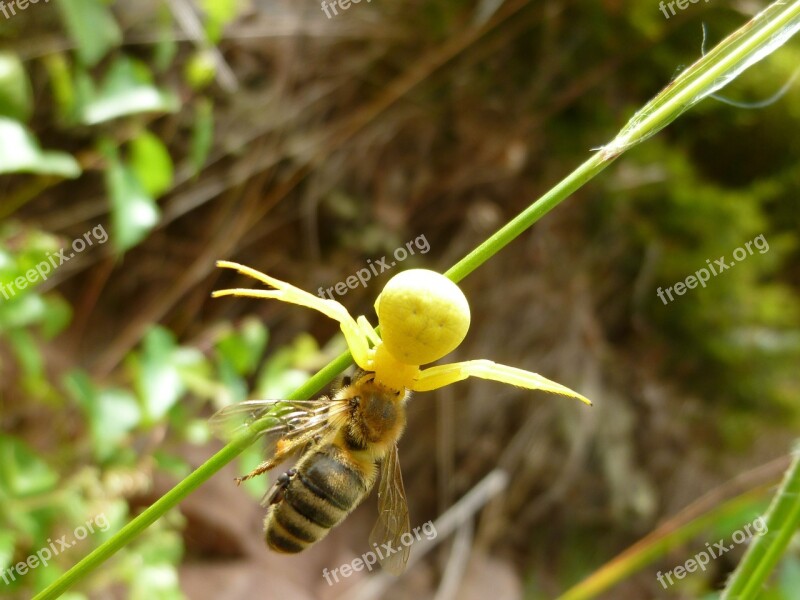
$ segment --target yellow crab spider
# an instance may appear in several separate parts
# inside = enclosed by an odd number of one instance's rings
[[[240,288],[219,290],[212,293],[213,298],[228,295],[262,298],[272,298],[317,310],[339,323],[355,362],[363,371],[374,372],[376,381],[393,390],[429,391],[472,377],[497,381],[528,389],[545,391],[575,398],[591,406],[588,399],[568,388],[534,373],[483,359],[440,365],[424,369],[419,367],[438,360],[453,350],[464,340],[470,323],[469,304],[459,287],[445,276],[430,270],[414,269],[399,273],[389,281],[374,303],[381,331],[381,337],[363,315],[354,319],[342,304],[334,300],[321,298],[246,266],[227,261],[217,261],[218,267],[236,270],[273,288],[266,290]]]

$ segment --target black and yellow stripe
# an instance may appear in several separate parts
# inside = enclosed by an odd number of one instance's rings
[[[284,492],[281,500],[270,507],[265,520],[265,538],[269,547],[278,552],[291,553],[300,552],[327,535],[328,531],[343,520],[366,496],[374,483],[374,478],[359,471],[344,450],[329,444],[318,448],[302,459]]]

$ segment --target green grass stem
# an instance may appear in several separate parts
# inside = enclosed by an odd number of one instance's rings
[[[800,528],[800,440],[795,447],[793,462],[786,472],[781,486],[773,498],[765,518],[767,531],[764,535],[754,537],[744,556],[729,580],[720,600],[749,600],[760,597],[767,579],[788,546],[790,541]]]

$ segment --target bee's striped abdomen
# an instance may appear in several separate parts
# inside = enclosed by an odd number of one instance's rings
[[[374,479],[360,472],[338,447],[326,445],[317,449],[302,459],[284,492],[281,500],[271,506],[265,520],[265,536],[267,544],[274,550],[286,553],[297,553],[323,538],[329,530],[343,520],[365,497],[374,483]]]

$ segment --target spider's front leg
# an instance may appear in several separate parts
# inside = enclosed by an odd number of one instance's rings
[[[360,328],[367,339],[368,339],[372,342],[373,346],[377,346],[383,342],[380,337],[372,326],[366,318],[366,317],[362,315],[357,318],[357,323]]]
[[[368,339],[369,333],[362,328],[353,318],[342,304],[334,300],[320,298],[288,283],[274,278],[249,267],[233,262],[220,260],[216,263],[218,267],[232,269],[257,280],[276,289],[270,290],[260,290],[241,288],[218,290],[211,293],[214,298],[229,295],[280,300],[313,309],[339,322],[349,348],[356,363],[363,368],[369,368],[370,358]]]
[[[469,377],[474,377],[506,383],[528,389],[544,391],[576,398],[589,405],[593,403],[582,395],[564,386],[532,372],[496,363],[489,360],[482,359],[436,366],[422,370],[411,388],[415,391],[427,391],[439,388],[465,379]]]

